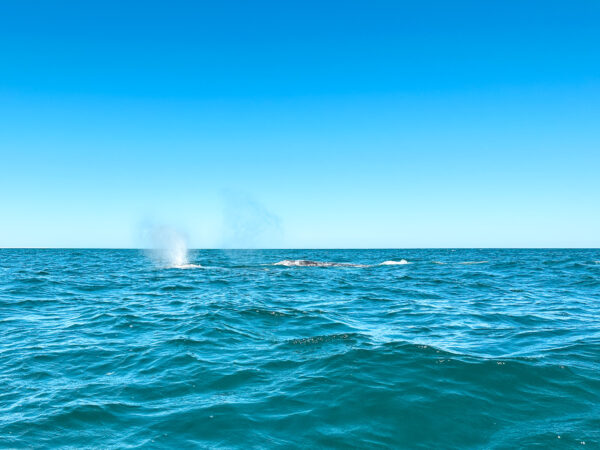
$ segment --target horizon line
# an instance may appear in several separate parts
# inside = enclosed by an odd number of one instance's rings
[[[191,251],[216,250],[223,251],[239,251],[278,250],[282,251],[305,250],[460,250],[559,250],[600,250],[600,247],[500,247],[463,247],[460,246],[456,247],[290,247],[272,248],[268,247],[260,248],[222,248],[220,247],[190,248],[186,250]],[[0,250],[160,250],[163,248],[149,247],[0,247]]]

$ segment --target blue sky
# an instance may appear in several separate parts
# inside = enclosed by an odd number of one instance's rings
[[[0,2],[0,247],[139,247],[141,230],[149,224],[168,224],[186,233],[193,247],[600,247],[600,3],[593,1],[386,2],[382,1],[197,2],[35,1]]]

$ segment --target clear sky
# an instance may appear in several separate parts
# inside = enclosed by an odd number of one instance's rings
[[[170,225],[186,233],[193,247],[600,247],[600,1],[307,1],[51,1],[9,0],[0,2],[0,247],[134,247],[147,226]]]

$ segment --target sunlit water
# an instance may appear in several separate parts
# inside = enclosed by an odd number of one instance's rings
[[[455,250],[265,251],[192,251],[178,268],[164,268],[138,250],[0,250],[0,446],[5,447],[243,447],[388,447],[479,448],[600,446],[600,250]],[[325,264],[275,263],[299,260]]]

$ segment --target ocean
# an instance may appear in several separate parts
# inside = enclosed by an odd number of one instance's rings
[[[391,250],[190,250],[184,264],[170,265],[142,250],[0,249],[0,446],[4,448],[581,448],[600,448],[600,250],[427,249]]]

